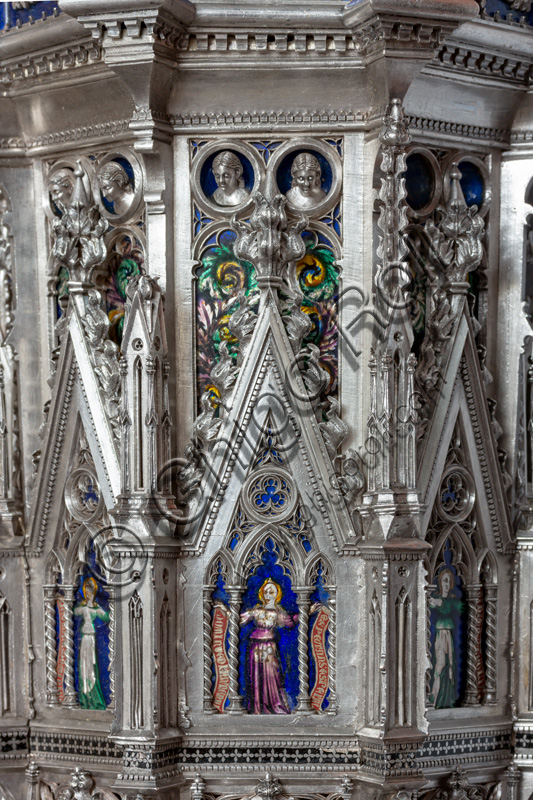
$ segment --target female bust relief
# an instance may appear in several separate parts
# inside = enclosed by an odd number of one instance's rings
[[[213,162],[212,172],[217,184],[217,188],[210,198],[217,204],[221,206],[236,206],[245,202],[249,196],[249,191],[244,187],[243,171],[243,167],[241,162],[237,155],[230,151],[223,151],[216,156]]]
[[[322,177],[321,168],[318,159],[310,153],[301,153],[296,156],[291,167],[292,187],[286,194],[287,200],[295,207],[304,209],[314,207],[324,200],[327,194],[321,187]]]
[[[113,205],[113,214],[121,216],[127,213],[131,206],[134,198],[134,190],[126,171],[122,165],[115,161],[110,161],[103,166],[98,172],[98,179],[102,195],[107,201]]]
[[[276,640],[276,628],[292,628],[298,621],[298,615],[288,615],[279,603],[282,596],[282,591],[280,586],[268,577],[259,590],[258,595],[260,603],[253,608],[241,614],[241,626],[253,620],[255,627],[251,634],[246,663],[247,702],[248,712],[256,714],[290,714],[291,710],[283,685],[279,651]]]

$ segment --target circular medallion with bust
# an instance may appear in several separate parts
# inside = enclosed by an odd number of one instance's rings
[[[217,184],[217,188],[210,197],[217,205],[224,206],[235,206],[240,205],[248,200],[250,192],[245,188],[243,176],[243,167],[241,162],[237,155],[230,151],[221,151],[214,159],[212,169],[213,175]]]
[[[326,198],[327,194],[321,187],[322,179],[322,173],[319,161],[315,156],[308,152],[304,152],[297,155],[292,164],[291,169],[292,185],[291,189],[287,192],[286,197],[290,204],[295,207],[301,209],[312,208],[316,206]]]
[[[129,211],[134,199],[134,189],[124,167],[116,161],[110,161],[99,169],[97,175],[102,196],[112,207],[112,213],[117,216],[123,216]]]

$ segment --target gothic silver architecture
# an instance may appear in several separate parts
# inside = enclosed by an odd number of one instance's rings
[[[0,800],[531,800],[533,789],[533,16],[531,0],[47,0],[0,5]]]

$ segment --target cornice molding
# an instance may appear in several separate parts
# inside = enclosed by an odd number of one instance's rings
[[[311,32],[302,29],[295,31],[288,31],[281,28],[272,28],[265,30],[241,30],[230,28],[214,30],[204,29],[189,30],[181,35],[177,42],[180,63],[184,58],[205,58],[205,54],[213,52],[219,53],[240,54],[244,53],[257,54],[275,53],[288,55],[308,54],[319,57],[323,55],[345,58],[358,58],[367,53],[369,49],[385,35],[378,23],[374,22],[354,34],[342,29],[334,30],[315,30]]]
[[[459,72],[477,75],[485,80],[492,78],[522,85],[529,85],[533,77],[532,62],[530,58],[513,57],[506,51],[497,52],[475,46],[462,45],[451,42],[444,45],[439,51],[429,68],[432,69],[436,67]]]
[[[308,110],[289,112],[284,112],[260,110],[221,114],[209,114],[198,112],[171,115],[169,119],[174,131],[180,134],[184,129],[229,128],[250,129],[276,127],[313,126],[314,130],[319,130],[321,125],[329,128],[333,124],[339,129],[344,127],[366,129],[375,121],[381,121],[384,110],[372,108],[364,111],[340,110]]]
[[[431,133],[439,137],[446,136],[455,137],[463,139],[482,140],[492,143],[497,143],[505,146],[509,143],[510,135],[508,131],[502,129],[498,129],[455,122],[448,120],[443,120],[414,116],[407,116],[409,126],[412,132]]]
[[[16,137],[0,138],[0,153],[7,150],[11,156],[16,153],[25,154],[29,151],[40,149],[47,149],[81,142],[86,143],[95,139],[108,138],[116,141],[118,136],[130,133],[130,119],[121,119],[54,132],[48,133],[38,137],[31,138]]]
[[[60,48],[51,49],[44,52],[28,55],[24,58],[0,64],[0,82],[5,86],[9,86],[14,83],[33,78],[39,78],[47,74],[63,72],[103,61],[102,60],[102,50],[98,43],[90,39],[82,42],[69,43]]]

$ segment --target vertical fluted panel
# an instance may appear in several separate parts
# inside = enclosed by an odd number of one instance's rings
[[[298,711],[311,711],[309,692],[309,666],[308,643],[309,621],[309,600],[310,590],[306,589],[302,589],[297,592],[299,610],[298,623],[298,648],[299,680]]]
[[[47,703],[50,705],[59,705],[57,678],[57,664],[55,599],[56,591],[56,586],[44,586],[44,612],[45,634],[45,659]]]
[[[486,587],[486,645],[485,694],[484,701],[487,705],[496,703],[497,695],[497,628],[497,586],[491,585]]]
[[[229,713],[243,713],[243,709],[239,692],[239,676],[238,672],[239,658],[239,641],[240,607],[241,587],[229,587],[230,602],[229,631],[228,635],[229,643],[229,705],[228,709]]]
[[[65,644],[65,657],[64,680],[65,690],[64,695],[63,704],[67,706],[72,707],[77,705],[77,697],[74,684],[74,653],[73,630],[73,610],[75,586],[65,586],[63,606],[64,610],[64,630],[66,639]]]
[[[203,594],[203,635],[204,657],[203,683],[204,685],[203,702],[204,712],[209,713],[213,713],[212,700],[212,637],[211,614],[211,588],[205,588]]]

